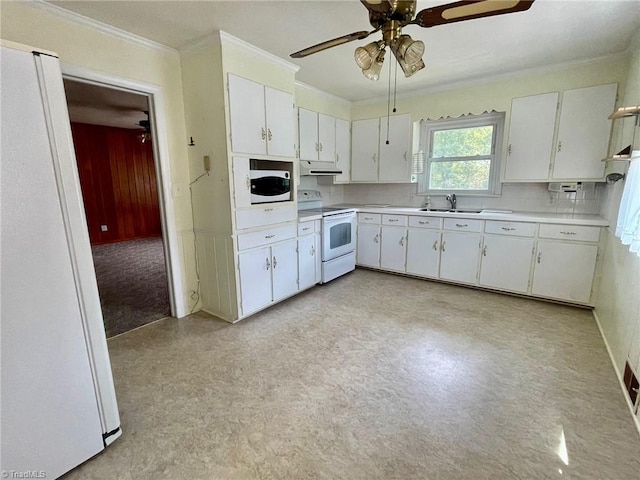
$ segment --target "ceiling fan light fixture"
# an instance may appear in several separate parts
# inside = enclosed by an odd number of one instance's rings
[[[370,43],[363,47],[359,47],[355,49],[354,56],[355,60],[358,66],[363,70],[369,69],[373,64],[376,59],[379,55],[381,48],[380,42],[375,41]]]
[[[374,81],[378,81],[380,76],[384,60],[385,50],[381,50],[371,65],[368,69],[362,69],[363,75],[370,80]]]

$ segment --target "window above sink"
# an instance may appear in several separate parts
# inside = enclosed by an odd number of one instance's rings
[[[499,192],[499,181],[501,150],[504,126],[504,113],[493,112],[480,115],[471,115],[461,118],[421,122],[420,150],[425,153],[424,172],[419,182],[419,193],[438,194],[452,193],[461,194],[482,194],[493,195]]]

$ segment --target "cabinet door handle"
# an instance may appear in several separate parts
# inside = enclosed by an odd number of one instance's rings
[[[264,210],[265,212],[269,212],[275,210],[272,208],[265,208]]]
[[[483,248],[482,252],[483,256],[485,256],[486,258],[487,254],[487,248],[486,244]]]
[[[322,152],[323,150],[323,146],[321,142],[319,144],[319,151]]]
[[[313,257],[315,254],[315,246],[312,246],[311,248],[311,252],[310,252]]]
[[[371,217],[364,217],[364,220],[373,220],[373,218]]]
[[[317,141],[315,144],[315,149],[317,153],[319,150],[319,145]]]
[[[274,235],[276,234],[272,234],[270,235],[265,235],[265,239],[270,239],[276,236]]]
[[[468,224],[460,224],[456,223],[456,227],[461,228],[469,227],[468,226]]]
[[[406,149],[403,155],[403,157],[406,163],[407,160],[407,157],[408,151],[407,153]]]
[[[510,143],[508,146],[508,156],[511,156],[512,152],[512,146]]]
[[[442,241],[441,246],[441,251],[444,252],[445,252],[445,249],[446,241]]]
[[[421,225],[427,225],[431,223],[428,221],[419,221],[417,222]]]
[[[379,234],[377,234],[374,238],[374,240],[373,238],[374,243],[379,243]]]
[[[265,140],[266,138],[266,132],[264,128],[262,126],[261,128],[261,136],[262,140]]]
[[[302,229],[303,231],[307,231],[310,230],[310,227],[303,227]]]
[[[388,219],[388,222],[397,222],[400,220],[396,219]]]
[[[399,242],[400,245],[403,246],[404,246],[404,237],[401,237],[400,241]]]
[[[578,233],[574,231],[561,231],[560,233],[564,235],[575,235]]]
[[[268,256],[266,259],[266,270],[269,270],[271,266]]]
[[[336,164],[340,161],[340,157],[338,153],[336,153]]]
[[[272,139],[272,133],[270,129],[267,129],[268,135],[267,134],[268,141],[271,141]]]
[[[246,186],[248,191],[252,190],[251,189],[251,180],[249,175],[247,175],[246,178]]]
[[[501,227],[502,230],[507,231],[511,231],[516,230],[515,228],[511,227]]]
[[[375,152],[372,157],[373,164],[374,162],[375,164],[377,155]]]
[[[277,260],[275,256],[273,256],[273,269],[275,269],[277,265]]]
[[[538,252],[537,259],[537,263],[540,264],[541,262],[542,252]]]
[[[438,249],[438,241],[436,241],[438,240],[434,241],[433,248],[434,251],[437,251]]]
[[[557,150],[557,152],[561,152],[562,148],[562,142],[561,139],[558,143]]]

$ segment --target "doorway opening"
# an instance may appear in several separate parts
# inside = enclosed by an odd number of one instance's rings
[[[149,95],[65,78],[64,83],[78,170],[106,333],[108,338],[171,315],[171,300],[164,230],[162,226],[161,203],[151,123]]]

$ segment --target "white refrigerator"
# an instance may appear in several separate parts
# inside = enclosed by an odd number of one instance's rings
[[[0,224],[0,468],[3,478],[56,478],[100,452],[121,435],[118,410],[76,164],[59,60],[54,54],[3,41],[0,45],[1,92]]]

